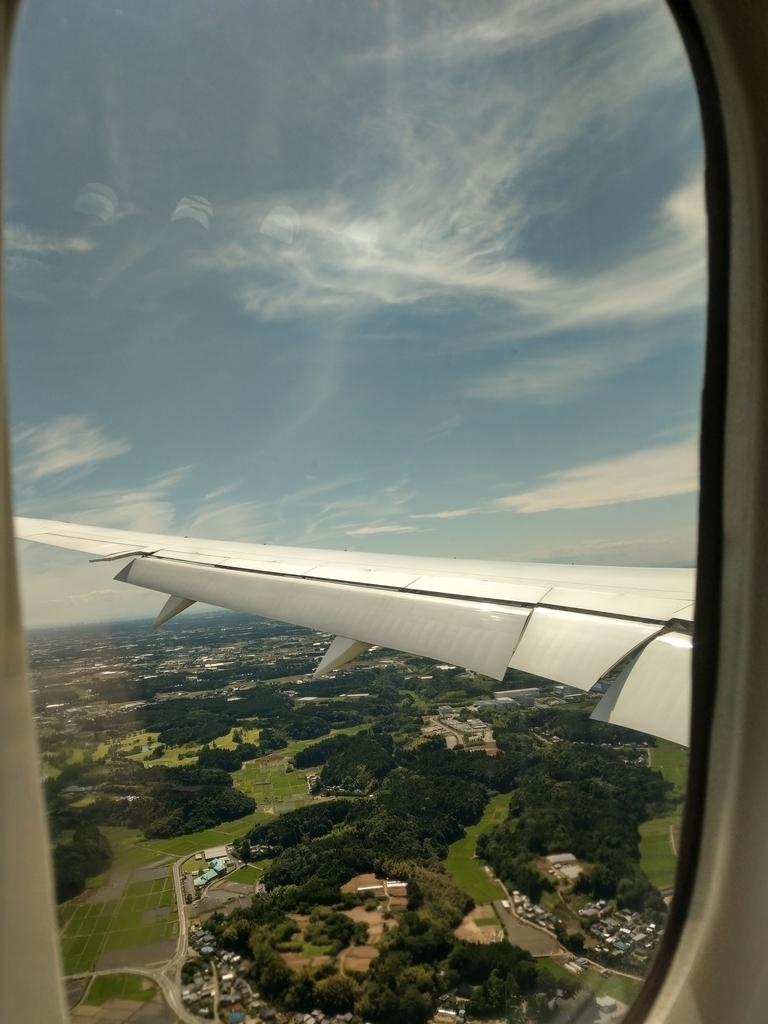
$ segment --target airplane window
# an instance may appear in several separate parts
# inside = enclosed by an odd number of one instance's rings
[[[687,760],[706,262],[701,126],[693,80],[674,22],[660,0],[414,2],[402,0],[130,0],[26,0],[15,37],[6,133],[5,298],[21,581],[59,909],[62,958],[73,1020],[112,1020],[117,1009],[151,1004],[155,1021],[302,1022],[619,1021],[636,996],[657,952],[674,889]]]

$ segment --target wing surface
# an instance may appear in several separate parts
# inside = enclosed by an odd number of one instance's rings
[[[194,602],[260,615],[334,634],[338,637],[317,669],[321,675],[348,662],[375,644],[459,665],[501,681],[509,665],[588,692],[603,677],[617,676],[592,716],[687,744],[690,709],[690,635],[693,617],[694,570],[546,564],[450,559],[296,548],[151,534],[19,517],[15,521],[17,538],[81,551],[97,556],[93,561],[131,559],[114,578],[164,595],[168,598],[155,623],[160,625]]]

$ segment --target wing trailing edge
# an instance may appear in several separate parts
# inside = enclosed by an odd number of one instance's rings
[[[148,534],[46,520],[17,519],[16,534],[22,539],[88,552],[106,560],[132,557],[115,579],[170,596],[154,624],[159,625],[196,602],[272,618],[330,633],[336,637],[317,670],[319,676],[351,661],[370,646],[377,645],[462,666],[501,681],[509,666],[586,691],[625,665],[596,708],[593,717],[687,744],[690,716],[690,628],[693,617],[694,570],[476,561],[306,549]]]

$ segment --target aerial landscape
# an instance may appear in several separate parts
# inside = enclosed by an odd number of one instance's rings
[[[29,657],[53,847],[63,962],[73,1020],[273,1022],[406,1022],[481,1020],[608,1022],[621,1019],[652,963],[671,899],[688,751],[664,741],[588,719],[597,697],[511,670],[502,684],[457,667],[375,648],[347,668],[315,680],[312,674],[332,637],[262,619],[214,612],[179,619],[154,632],[142,621],[29,631]]]

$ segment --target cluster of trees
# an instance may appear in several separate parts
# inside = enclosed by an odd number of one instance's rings
[[[386,862],[405,861],[434,865],[446,857],[448,844],[464,835],[464,827],[479,820],[491,792],[489,777],[508,786],[512,783],[512,766],[504,757],[493,759],[483,754],[465,754],[440,749],[440,742],[424,744],[412,752],[396,748],[390,735],[362,733],[353,737],[335,738],[318,744],[326,759],[320,776],[324,785],[341,785],[370,795],[366,800],[339,798],[295,810],[254,828],[252,842],[270,847],[276,855],[263,878],[268,890],[280,889],[291,907],[305,911],[316,905],[340,900],[339,886],[358,873],[373,870]],[[496,759],[502,767],[490,764]]]
[[[84,891],[87,879],[99,875],[108,869],[112,860],[112,852],[107,839],[95,824],[83,821],[76,829],[70,842],[56,844],[53,849],[53,858],[57,901],[62,902],[78,895]]]
[[[280,889],[253,901],[253,907],[236,911],[227,919],[215,914],[207,924],[224,946],[252,958],[251,979],[264,995],[293,1011],[308,1011],[319,1007],[329,1014],[352,1012],[364,1019],[390,1024],[424,1024],[434,1012],[440,993],[464,983],[475,986],[470,1005],[475,1016],[486,1016],[519,1009],[530,1021],[548,1018],[547,1002],[558,988],[573,992],[577,983],[557,980],[528,954],[505,941],[488,946],[471,945],[456,939],[453,930],[473,903],[441,870],[430,870],[413,862],[392,863],[389,868],[409,881],[409,905],[379,942],[380,953],[365,974],[347,971],[342,975],[332,962],[316,969],[289,970],[279,951],[300,947],[296,924],[286,916],[286,893]],[[364,939],[364,932],[343,913],[345,901],[314,909],[302,941],[336,951]]]
[[[109,824],[141,829],[148,838],[164,838],[200,831],[251,813],[255,808],[254,799],[234,788],[231,773],[216,767],[192,766],[145,768],[142,763],[125,759],[112,765],[68,766],[57,779],[45,783],[52,834],[57,835],[66,829]],[[100,789],[95,803],[75,809],[62,795],[61,790],[71,784],[90,785],[96,777],[99,781]]]
[[[152,769],[147,791],[150,808],[149,813],[155,817],[144,827],[144,834],[149,838],[165,838],[204,830],[251,813],[256,808],[253,798],[233,788],[232,777],[227,771],[213,767],[189,766],[172,768],[160,767]]]
[[[320,774],[320,784],[325,789],[334,788],[358,794],[368,793],[380,783],[398,764],[392,756],[394,743],[391,735],[382,733],[374,736],[366,732],[348,738],[349,742],[337,745],[327,758]]]
[[[579,880],[580,889],[598,898],[615,898],[634,908],[662,905],[660,896],[640,870],[639,823],[664,811],[670,787],[659,773],[625,758],[619,750],[563,742],[530,750],[510,806],[508,821],[478,839],[478,854],[488,861],[503,880],[536,900],[550,883],[536,868],[535,859],[552,852],[569,851],[594,866]]]
[[[261,755],[261,749],[254,744],[241,742],[233,749],[211,747],[206,743],[198,753],[198,766],[203,767],[215,767],[228,772],[234,772],[240,770],[244,761],[252,760]]]
[[[319,947],[325,947],[331,956],[336,956],[343,949],[353,944],[358,945],[364,944],[368,937],[368,925],[363,921],[354,922],[351,918],[330,907],[320,906],[313,909],[305,934],[306,942]]]
[[[547,708],[541,707],[529,712],[527,720],[530,727],[544,730],[565,740],[575,742],[621,746],[655,745],[655,738],[640,732],[608,723],[592,720],[587,713],[570,711],[562,708]]]

